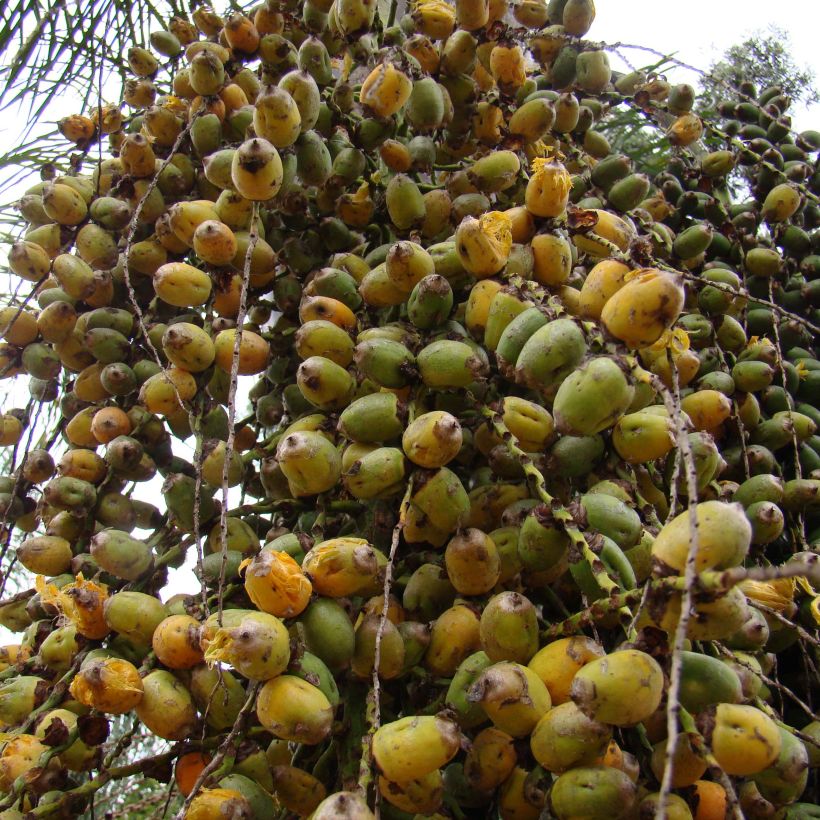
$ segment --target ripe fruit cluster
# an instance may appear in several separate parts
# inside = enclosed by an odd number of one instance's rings
[[[59,427],[33,447],[35,420],[19,410],[3,414],[1,440],[21,462],[0,483],[6,543],[32,578],[31,589],[0,602],[0,623],[21,637],[1,650],[0,818],[80,816],[95,788],[124,777],[175,778],[186,818],[372,818],[457,817],[720,820],[732,812],[755,818],[807,816],[810,767],[820,766],[820,726],[809,706],[816,683],[820,520],[820,365],[815,357],[820,281],[820,133],[792,133],[784,94],[743,84],[711,124],[694,113],[694,91],[651,76],[613,72],[602,44],[584,40],[596,14],[592,0],[419,0],[398,23],[372,0],[267,0],[249,13],[222,17],[202,5],[131,49],[123,103],[66,118],[59,130],[76,148],[72,171],[34,184],[19,201],[26,228],[8,253],[11,272],[31,284],[31,299],[0,310],[0,367],[5,378],[27,373],[32,404],[54,407]],[[664,172],[651,177],[609,146],[607,115],[625,105],[665,128],[671,152]],[[171,750],[120,766],[106,756],[107,716],[129,713]],[[169,571],[194,555],[202,595],[162,596]],[[250,415],[237,418],[237,387],[249,377]],[[145,501],[139,487],[160,476],[162,503]],[[750,198],[732,197],[735,179],[743,179]],[[96,144],[105,137],[111,154],[95,162]]]

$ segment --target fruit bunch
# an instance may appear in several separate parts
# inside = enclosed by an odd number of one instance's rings
[[[811,706],[817,680],[820,579],[815,548],[820,540],[820,369],[815,348],[820,300],[820,133],[793,133],[780,89],[731,88],[715,122],[694,114],[695,91],[650,74],[612,72],[606,45],[586,38],[596,12],[592,0],[419,0],[401,17],[369,0],[269,0],[223,17],[202,5],[130,50],[123,100],[60,121],[72,170],[45,173],[18,203],[25,226],[9,251],[9,268],[29,293],[0,310],[0,368],[5,378],[28,375],[29,405],[3,414],[0,441],[13,457],[0,483],[5,578],[21,565],[30,588],[0,601],[0,624],[21,636],[1,651],[0,818],[80,816],[97,790],[114,781],[172,780],[185,818],[465,818],[800,818],[815,815],[820,726]],[[609,114],[627,107],[667,135],[669,155],[664,172],[649,176],[605,137]],[[168,571],[194,562],[201,591],[167,597]],[[119,756],[133,735],[167,740],[157,752],[122,763]],[[113,715],[135,719],[127,740],[107,740]],[[41,411],[58,421],[44,433]]]

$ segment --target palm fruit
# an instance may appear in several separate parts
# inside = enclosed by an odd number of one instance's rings
[[[133,538],[126,533],[116,529],[106,529],[96,534],[91,540],[90,552],[100,567],[116,577],[134,581],[141,577],[153,568],[154,558],[151,548],[146,544]]]
[[[614,725],[625,726],[636,724],[644,720],[655,711],[660,703],[664,682],[662,670],[651,656],[638,650],[622,650],[592,661],[581,668],[573,680],[570,691],[572,699],[586,715],[596,720]]]
[[[481,615],[480,626],[480,633],[482,648],[494,662],[504,660],[522,663],[528,662],[537,649],[537,626],[535,610],[532,604],[525,596],[511,592],[504,592],[492,597]]]
[[[557,319],[539,328],[525,343],[516,362],[516,380],[521,382],[534,389],[547,390],[560,384],[581,362],[586,350],[586,344],[583,334],[577,324],[572,319]]]
[[[336,484],[341,474],[341,461],[338,451],[325,437],[315,432],[305,431],[291,433],[280,440],[276,450],[276,458],[285,476],[297,493],[301,495],[311,495],[326,491]],[[322,468],[317,470],[319,464]]]
[[[170,615],[158,624],[152,636],[152,646],[157,657],[165,666],[171,669],[187,669],[200,664],[203,660],[203,654],[200,647],[199,634],[199,622],[187,615]]]
[[[558,217],[566,210],[571,184],[571,180],[568,172],[561,162],[554,158],[546,160],[538,158],[532,162],[533,173],[528,182],[525,197],[525,203],[528,210],[534,215],[540,217]]]
[[[570,700],[570,686],[577,671],[592,660],[603,656],[604,652],[601,646],[591,639],[579,636],[568,638],[563,638],[546,645],[531,658],[528,665],[541,679],[547,687],[554,705],[564,704]]]
[[[85,661],[70,686],[71,695],[81,703],[102,712],[120,714],[128,712],[140,703],[144,694],[144,681],[140,679],[137,669],[128,661],[115,658],[94,658]]]
[[[468,216],[463,219],[457,228],[455,236],[456,249],[459,259],[466,270],[477,278],[482,279],[496,274],[506,265],[512,246],[512,237],[509,217],[502,212],[493,211],[484,214],[478,219]]]
[[[150,643],[155,629],[168,613],[164,605],[154,597],[138,591],[120,591],[107,598],[103,606],[104,617],[107,625],[114,631],[122,635],[135,644],[146,645]]]
[[[698,541],[695,559],[698,570],[715,568],[722,569],[738,565],[744,560],[749,549],[752,534],[751,527],[740,506],[716,501],[708,501],[698,504],[696,509]],[[652,547],[652,556],[665,571],[683,572],[690,548],[690,529],[689,512],[679,515],[665,526],[654,540]]]
[[[341,537],[321,542],[308,552],[302,563],[302,570],[311,582],[315,591],[322,595],[333,597],[342,597],[376,591],[378,578],[386,559],[382,553],[370,546],[365,539]]]
[[[574,435],[593,435],[610,427],[622,417],[633,399],[634,391],[621,367],[614,359],[599,356],[572,373],[562,382],[555,397],[553,413],[557,429],[563,433]]]
[[[589,718],[572,702],[566,702],[553,708],[542,717],[532,732],[530,743],[533,755],[539,764],[550,772],[561,773],[575,767],[594,764],[605,751],[611,739],[611,729],[607,726]]]
[[[764,770],[776,761],[781,750],[782,738],[779,729],[767,715],[752,706],[722,703],[715,708],[714,725],[711,731],[711,748],[721,768],[728,773],[739,775],[755,774]]]
[[[319,743],[330,731],[333,715],[332,707],[321,690],[300,678],[290,675],[279,675],[265,683],[258,695],[256,706],[257,715],[263,726],[275,736],[287,741],[309,744]]]
[[[514,737],[524,737],[530,733],[544,714],[550,710],[551,703],[548,691],[539,678],[528,668],[512,662],[503,662],[494,664],[483,671],[468,691],[468,700],[479,704],[493,723],[495,727]]]
[[[386,779],[396,782],[403,782],[424,777],[449,762],[459,750],[460,734],[457,725],[448,720],[431,716],[415,716],[384,724],[375,731],[372,742],[372,752],[377,765]]]
[[[630,815],[637,803],[637,788],[627,775],[617,769],[604,766],[579,766],[561,775],[554,783],[550,793],[550,805],[555,816],[561,820],[579,816],[598,816],[604,813],[613,818],[624,818]]]

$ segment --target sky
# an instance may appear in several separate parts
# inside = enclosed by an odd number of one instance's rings
[[[751,33],[774,24],[787,31],[791,38],[794,58],[799,66],[813,69],[820,83],[820,50],[817,46],[817,32],[820,27],[820,5],[810,0],[765,0],[688,0],[684,3],[667,0],[598,0],[596,19],[589,35],[591,39],[651,46],[686,63],[705,69],[730,46],[741,41]],[[0,179],[3,175],[3,155],[14,146],[24,123],[22,111],[0,116]],[[163,599],[180,592],[195,594],[200,586],[192,571],[193,556],[184,566],[172,572]],[[792,112],[794,129],[820,128],[820,106],[816,105],[810,110],[795,108]],[[69,93],[55,100],[47,115],[51,122],[78,111],[78,103]],[[3,390],[2,409],[24,405],[28,397],[25,385],[21,383],[15,390]],[[157,503],[161,479],[140,485],[138,496]],[[697,86],[698,74],[684,69],[675,69],[666,75],[671,82],[689,82]],[[622,53],[635,67],[649,63],[653,58],[644,52],[624,48]],[[178,446],[179,454],[192,460],[191,441]],[[244,397],[254,379],[247,377],[240,379],[240,396]],[[629,67],[613,54],[611,61],[614,69],[629,71]],[[15,640],[0,627],[0,644]],[[238,418],[244,413],[245,402],[241,398],[238,404]],[[17,196],[37,179],[33,179],[26,185],[17,186]],[[0,260],[4,261],[7,249],[0,247]],[[111,95],[118,93],[118,83],[111,90]]]

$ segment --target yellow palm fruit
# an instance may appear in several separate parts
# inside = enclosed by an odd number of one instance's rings
[[[570,176],[563,164],[556,158],[537,158],[532,161],[532,174],[528,182],[525,194],[525,204],[528,210],[536,216],[556,218],[565,212],[572,184]]]
[[[257,135],[267,140],[277,148],[285,148],[294,144],[301,131],[301,114],[295,101],[289,92],[277,86],[269,86],[260,94],[255,103],[253,123]]]
[[[386,562],[386,557],[378,550],[374,548],[364,539],[349,537],[339,537],[318,544],[309,551],[302,563],[302,570],[312,582],[314,590],[321,595],[335,598],[359,595],[376,594],[379,589],[379,576]]]
[[[607,211],[594,209],[588,212],[595,220],[588,231],[580,231],[574,234],[572,240],[578,250],[591,256],[604,258],[610,256],[612,251],[610,246],[597,240],[596,235],[613,244],[621,251],[626,251],[635,235],[635,230],[630,224],[618,216]]]
[[[427,469],[435,469],[445,465],[458,455],[463,441],[461,425],[455,417],[444,411],[433,411],[421,415],[411,422],[403,433],[402,444],[405,455],[414,463]]]
[[[570,692],[572,700],[587,716],[604,723],[620,726],[630,726],[641,722],[654,713],[659,706],[664,688],[664,675],[658,663],[648,654],[639,650],[629,649],[616,651],[591,661],[578,670],[571,685]]]
[[[58,121],[58,128],[63,136],[70,141],[80,146],[86,143],[92,139],[96,131],[96,127],[92,119],[83,115],[75,114],[64,118]]]
[[[43,744],[35,735],[27,734],[6,735],[2,738],[4,742],[0,754],[0,787],[6,793],[10,792],[17,778],[26,775],[37,766],[42,755],[49,751],[50,747]]]
[[[169,210],[169,224],[174,235],[188,247],[192,247],[194,234],[198,226],[207,220],[220,220],[215,208],[214,203],[208,200],[193,200],[175,204]]]
[[[541,452],[551,440],[554,432],[554,423],[551,414],[543,407],[535,403],[519,397],[507,396],[502,403],[502,417],[505,425],[518,441],[520,447],[526,452]]]
[[[284,674],[267,681],[259,692],[256,704],[256,714],[262,726],[276,737],[290,742],[311,745],[322,742],[330,732],[333,720],[333,708],[322,690],[299,677]]]
[[[202,650],[200,646],[200,625],[198,621],[189,615],[170,615],[161,621],[156,627],[152,636],[152,647],[157,658],[162,664],[170,669],[189,669],[202,663],[204,659]]]
[[[355,330],[357,326],[356,316],[348,306],[338,300],[329,297],[319,296],[306,296],[301,302],[299,308],[299,319],[303,324],[312,320],[327,320],[346,330],[351,331]]]
[[[42,199],[45,212],[53,220],[61,225],[73,226],[82,222],[86,217],[88,209],[86,202],[78,192],[67,184],[49,184],[43,191]]]
[[[389,117],[401,110],[409,98],[413,87],[412,82],[408,76],[390,62],[382,62],[371,71],[362,84],[360,94],[360,102],[380,117]]]
[[[172,414],[185,407],[183,403],[193,400],[197,392],[197,385],[193,376],[187,371],[177,367],[171,367],[161,372],[153,375],[143,383],[139,395],[140,402],[144,405],[149,412],[166,415]]]
[[[595,18],[595,5],[593,0],[569,0],[563,7],[562,17],[561,21],[567,34],[578,37],[582,37],[586,35],[590,28]]]
[[[268,140],[258,137],[243,142],[232,156],[231,176],[234,186],[240,195],[252,201],[265,201],[274,197],[280,189],[283,179],[283,166],[277,150]]]
[[[474,137],[486,145],[495,146],[500,142],[504,123],[504,116],[500,107],[484,100],[477,104],[472,120],[472,133]]]
[[[0,446],[5,447],[16,445],[19,442],[23,432],[23,424],[16,416],[5,414],[0,417]]]
[[[165,302],[176,307],[194,307],[205,303],[210,295],[212,287],[212,280],[207,274],[197,268],[182,262],[170,262],[159,267],[152,278],[156,295]]]
[[[96,752],[95,747],[86,745],[82,740],[77,739],[66,748],[59,753],[59,761],[71,771],[83,771],[91,768]],[[38,723],[34,734],[42,740],[48,735],[49,731],[60,730],[60,723],[71,732],[77,725],[78,716],[69,710],[61,708],[48,711]]]
[[[468,528],[450,540],[445,551],[445,564],[450,581],[460,595],[481,595],[490,591],[498,581],[500,574],[500,559],[496,545],[487,534],[476,528]]]
[[[511,231],[513,243],[520,244],[524,244],[528,242],[534,237],[536,230],[534,219],[532,214],[523,206],[517,206],[504,211],[510,220],[511,226]]]
[[[664,332],[654,344],[639,350],[640,359],[645,367],[660,378],[667,388],[672,389],[674,383],[671,364],[669,360],[670,354],[676,369],[679,386],[684,387],[694,378],[700,368],[700,360],[696,352],[690,349],[690,340],[688,334],[682,328],[677,327]]]
[[[407,300],[408,292],[394,283],[388,275],[386,263],[382,263],[374,268],[365,275],[359,287],[359,293],[366,304],[372,307],[388,307],[402,304]]]
[[[226,817],[232,820],[252,820],[255,814],[248,799],[235,789],[227,788],[204,788],[199,790],[186,810],[184,816],[185,820],[221,820]]]
[[[410,292],[420,280],[429,275],[435,273],[435,264],[429,253],[419,244],[407,241],[400,241],[391,246],[385,261],[385,268],[387,276],[394,285],[406,293]]]
[[[774,187],[767,195],[762,205],[761,213],[764,219],[774,223],[787,221],[798,210],[801,200],[798,190],[790,184],[782,183]]]
[[[200,224],[193,235],[193,248],[198,257],[207,263],[218,266],[229,265],[235,257],[238,249],[236,236],[229,226],[220,221],[209,220]]]
[[[244,329],[241,333],[238,360],[238,375],[252,375],[260,372],[268,366],[270,355],[270,345],[262,336],[252,331]],[[227,373],[231,373],[236,338],[238,331],[234,328],[220,331],[214,340],[215,363],[218,368]]]
[[[246,592],[256,607],[265,612],[284,618],[296,617],[307,607],[312,591],[312,585],[302,572],[298,563],[288,553],[264,549],[252,559],[246,559],[240,566],[240,570],[244,569],[244,583]]]
[[[510,220],[504,212],[492,211],[483,215],[478,219],[469,216],[464,218],[457,228],[455,238],[457,255],[465,269],[479,279],[490,277],[497,273],[505,266],[512,247],[512,237]]]
[[[604,259],[596,264],[588,273],[580,291],[580,307],[581,315],[588,318],[599,319],[604,306],[609,299],[624,285],[626,275],[630,272],[630,267],[614,259]]]
[[[456,20],[459,28],[468,31],[474,31],[482,28],[488,24],[489,18],[489,0],[456,0]]]
[[[670,418],[651,413],[641,411],[624,415],[613,428],[612,441],[619,456],[629,463],[642,464],[663,457],[675,446],[675,424]]]
[[[197,373],[206,370],[213,362],[215,354],[214,344],[208,333],[198,326],[188,322],[177,322],[168,327],[162,337],[162,348],[172,365],[192,373]]]
[[[555,111],[547,99],[537,98],[525,103],[517,109],[510,119],[509,124],[510,133],[521,138],[524,143],[535,143],[543,138],[549,131],[555,119]]]
[[[110,630],[103,617],[103,605],[108,596],[108,587],[91,581],[86,581],[82,574],[77,574],[75,581],[58,589],[54,584],[47,583],[42,576],[37,576],[36,587],[44,604],[50,604],[58,609],[62,615],[76,626],[77,632],[87,638],[94,640],[104,638]]]
[[[108,470],[107,464],[103,458],[91,450],[80,448],[67,451],[60,459],[57,466],[60,475],[74,477],[95,484],[101,482],[106,475]]]
[[[717,427],[731,415],[732,411],[731,400],[724,394],[716,390],[706,389],[696,391],[684,397],[681,401],[681,408],[688,416],[695,430],[711,430]]]
[[[126,135],[120,149],[120,156],[125,172],[135,177],[140,178],[152,176],[156,169],[156,157],[149,139],[140,133]]]
[[[551,698],[545,685],[532,669],[513,662],[504,661],[494,664],[483,671],[468,692],[468,700],[479,704],[493,723],[495,727],[514,737],[524,737],[532,731],[540,719],[551,707]]]
[[[241,675],[251,680],[263,681],[273,679],[287,668],[290,657],[289,633],[280,619],[270,614],[251,610],[236,610],[223,611],[221,627],[218,621],[218,613],[212,614],[203,625],[201,636],[202,647],[205,652],[205,660],[209,663],[222,662],[230,665]]]
[[[44,575],[55,576],[69,570],[73,555],[69,541],[59,536],[42,535],[29,538],[22,542],[17,548],[17,557],[20,563],[31,572]]]
[[[757,773],[771,765],[777,758],[780,752],[782,741],[779,729],[772,719],[755,707],[728,703],[722,703],[717,706],[710,742],[713,753],[719,765],[727,774],[745,776]]]
[[[450,4],[441,0],[417,0],[411,15],[419,31],[427,37],[433,40],[446,40],[453,32],[456,20],[455,10]]]
[[[496,295],[504,285],[496,279],[485,279],[476,283],[470,290],[465,310],[465,323],[473,338],[483,339],[492,303]]]
[[[382,797],[394,806],[405,812],[430,816],[441,806],[444,792],[444,786],[441,771],[437,769],[421,778],[400,782],[392,782],[380,775],[378,781],[378,787]]]
[[[739,565],[745,558],[750,546],[752,530],[741,505],[712,500],[697,504],[696,511],[698,530],[698,546],[695,558],[697,570],[724,569]],[[653,542],[651,555],[666,569],[679,573],[684,571],[691,543],[689,515],[688,511],[679,515],[663,527]]]
[[[35,282],[45,278],[48,274],[51,266],[51,258],[45,249],[39,244],[32,241],[21,240],[12,245],[8,255],[8,263],[11,271],[24,280]]]
[[[572,270],[572,248],[565,237],[549,233],[543,233],[532,237],[531,246],[534,259],[533,273],[535,280],[546,286],[557,287],[564,284],[568,279]]]
[[[570,700],[570,688],[573,679],[578,670],[591,661],[601,657],[605,654],[603,647],[592,639],[584,636],[559,639],[548,644],[537,652],[528,663],[528,667],[544,682],[550,694],[553,705],[563,704]]]
[[[668,327],[675,323],[683,308],[684,290],[681,277],[667,272],[652,268],[643,268],[626,274],[624,286],[607,300],[601,313],[601,319],[610,333],[631,348],[647,347],[657,341]]]
[[[670,126],[667,131],[667,136],[672,144],[678,146],[685,147],[700,139],[703,133],[703,122],[696,114],[689,112],[678,117]]]
[[[260,37],[258,30],[251,19],[240,13],[234,13],[227,18],[223,30],[225,38],[230,48],[248,55],[255,53],[259,45]]]
[[[407,716],[379,727],[373,736],[372,743],[373,756],[384,777],[391,781],[402,782],[422,778],[449,762],[459,752],[461,736],[457,725],[452,721],[435,716]]]
[[[134,708],[143,697],[143,683],[135,666],[126,660],[111,658],[95,658],[84,662],[73,680],[69,689],[71,696],[84,705],[109,714],[123,714]]]
[[[495,727],[490,727],[482,730],[477,734],[466,754],[464,765],[464,773],[469,784],[480,792],[490,792],[504,782],[515,767],[517,760],[513,738]]]
[[[512,94],[522,86],[526,79],[526,73],[524,55],[520,45],[506,45],[500,42],[492,48],[489,59],[490,73],[502,92],[506,94]]]

